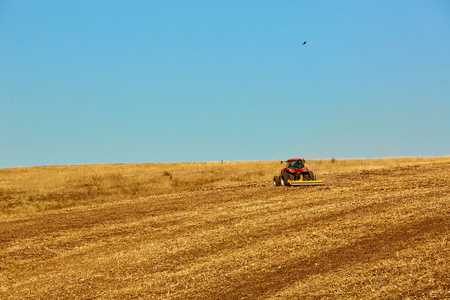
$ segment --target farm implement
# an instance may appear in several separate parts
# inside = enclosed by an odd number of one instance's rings
[[[273,186],[320,186],[324,185],[323,180],[316,180],[315,174],[311,171],[304,165],[305,161],[304,159],[290,159],[286,161],[286,167],[280,171],[282,173],[278,176],[274,176],[273,181]]]

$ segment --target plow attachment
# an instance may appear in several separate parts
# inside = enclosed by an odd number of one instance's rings
[[[323,186],[324,184],[323,180],[316,180],[313,175],[312,179],[313,177],[314,179],[312,180],[307,180],[302,176],[296,180],[294,180],[287,178],[283,178],[283,176],[274,176],[273,183],[274,186]]]
[[[323,180],[314,180],[310,181],[304,180],[300,180],[294,181],[288,180],[289,185],[294,186],[323,186],[324,184]]]

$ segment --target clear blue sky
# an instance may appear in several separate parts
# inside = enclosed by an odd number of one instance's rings
[[[200,1],[28,0],[14,1],[0,0],[0,168],[23,166],[71,164],[241,160],[274,160],[292,157],[319,158],[363,158],[409,156],[450,156],[450,0],[315,1]]]

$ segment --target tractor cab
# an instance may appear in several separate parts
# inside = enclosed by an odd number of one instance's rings
[[[282,171],[282,172],[297,173],[301,173],[310,171],[305,167],[304,162],[306,161],[303,159],[290,159],[286,161],[286,166]]]
[[[289,160],[288,162],[287,160],[286,168],[291,169],[297,170],[300,169],[304,168],[304,164],[302,160]]]

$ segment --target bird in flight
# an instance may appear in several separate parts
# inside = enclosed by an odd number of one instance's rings
[[[302,46],[306,44],[306,42],[305,40],[302,44]]]

